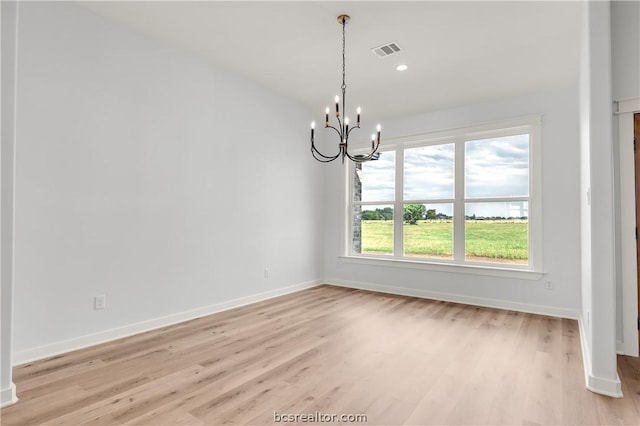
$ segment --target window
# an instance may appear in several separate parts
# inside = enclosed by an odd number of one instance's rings
[[[389,141],[379,160],[352,165],[350,223],[351,245],[349,255],[431,263],[444,263],[539,271],[540,214],[537,195],[539,188],[538,158],[540,126],[540,117],[529,117],[517,120],[416,136]]]

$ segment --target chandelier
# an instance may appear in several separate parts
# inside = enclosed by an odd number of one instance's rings
[[[345,60],[345,26],[350,20],[349,15],[341,15],[337,17],[337,22],[342,25],[342,100],[339,96],[335,96],[335,114],[337,123],[336,126],[330,125],[329,118],[330,110],[328,106],[325,111],[325,128],[330,128],[336,131],[339,138],[338,151],[335,155],[324,155],[317,149],[314,142],[315,122],[311,122],[311,153],[316,160],[327,163],[335,160],[341,156],[343,164],[345,157],[357,163],[378,159],[380,154],[378,150],[380,143],[380,124],[377,125],[377,135],[372,133],[371,146],[371,151],[367,154],[360,154],[354,155],[348,152],[348,147],[349,135],[355,129],[360,127],[360,122],[361,110],[359,106],[356,111],[356,123],[350,127],[349,117],[345,116],[341,117],[340,101],[342,101],[342,108],[343,114],[346,113],[346,84],[345,79],[346,75]]]

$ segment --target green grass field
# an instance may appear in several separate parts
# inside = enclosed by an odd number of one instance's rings
[[[509,263],[528,263],[528,225],[526,221],[480,221],[468,220],[465,225],[466,255],[467,260],[488,260]],[[429,257],[452,258],[453,254],[453,223],[449,221],[421,221],[416,225],[404,224],[404,237],[405,255]],[[393,249],[393,221],[362,221],[362,252],[371,254],[392,253]]]

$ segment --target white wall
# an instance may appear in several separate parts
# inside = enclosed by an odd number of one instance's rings
[[[343,188],[341,164],[326,170],[327,191],[326,198],[326,223],[325,264],[327,280],[337,283],[348,283],[418,294],[445,296],[449,299],[523,309],[577,317],[580,307],[580,282],[579,173],[578,142],[577,87],[573,86],[544,93],[517,97],[398,119],[383,120],[383,137],[390,138],[447,129],[534,114],[542,114],[542,167],[543,262],[545,275],[539,282],[533,280],[430,271],[403,268],[374,266],[346,263],[340,260],[344,216],[343,195],[336,191]],[[554,290],[546,290],[543,284],[547,279],[552,281]]]
[[[611,53],[613,65],[612,70],[613,84],[612,88],[614,101],[640,98],[640,1],[611,1],[611,35],[612,49]]]
[[[1,160],[0,164],[1,188],[1,202],[0,215],[1,229],[0,264],[1,286],[1,305],[0,310],[1,324],[0,365],[0,407],[17,401],[15,389],[12,379],[13,319],[13,272],[14,250],[14,171],[15,123],[15,77],[18,6],[16,2],[4,1],[0,5],[0,21],[2,50],[1,71]]]
[[[276,294],[290,287],[312,283],[322,277],[321,200],[314,191],[322,191],[322,166],[311,159],[307,147],[309,112],[253,83],[214,68],[168,46],[106,20],[70,3],[24,3],[20,15],[16,184],[15,347],[18,362],[95,340],[84,336],[112,337],[127,330],[106,331],[230,301]],[[106,310],[93,311],[93,296],[106,294]],[[264,279],[264,267],[270,268],[272,278]]]
[[[612,97],[610,3],[606,2],[584,2],[583,5],[580,76],[581,181],[582,265],[582,310],[581,326],[587,387],[597,392],[621,397],[620,382],[617,373],[616,350],[616,326],[614,240],[615,229],[614,222],[613,176]]]

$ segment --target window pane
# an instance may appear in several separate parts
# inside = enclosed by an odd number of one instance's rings
[[[518,264],[528,264],[528,202],[524,201],[514,202],[466,203],[465,208],[465,261]]]
[[[524,196],[529,196],[529,134],[518,135],[465,142],[465,198]]]
[[[454,198],[454,144],[438,145],[413,148],[404,150],[404,200],[450,199]]]
[[[404,255],[437,258],[453,258],[453,222],[452,218],[453,204],[448,203],[444,204],[404,204],[404,222],[403,226],[404,238]]]
[[[380,205],[376,206],[366,205],[355,205],[354,210],[353,237],[353,252],[367,254],[393,254],[393,209],[392,205]]]
[[[381,153],[378,160],[370,161],[355,165],[354,190],[354,201],[393,201],[395,196],[395,151],[386,151]]]

